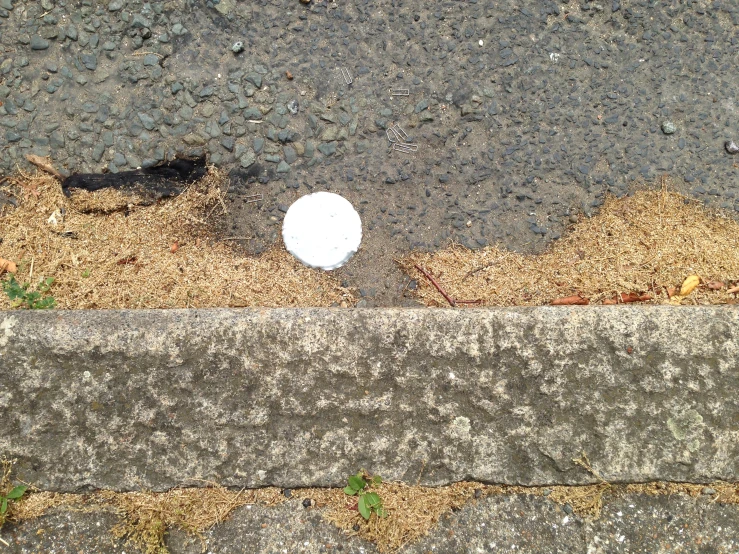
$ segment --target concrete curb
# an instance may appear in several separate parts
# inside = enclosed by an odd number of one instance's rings
[[[0,454],[18,458],[18,476],[48,490],[72,491],[90,488],[162,490],[200,478],[238,487],[340,485],[348,474],[364,468],[388,478],[437,485],[465,479],[521,485],[578,484],[596,480],[571,461],[585,451],[601,476],[612,482],[737,480],[739,476],[738,311],[727,307],[617,307],[461,310],[423,309],[312,309],[0,312]]]

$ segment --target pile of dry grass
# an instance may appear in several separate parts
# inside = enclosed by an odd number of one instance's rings
[[[684,304],[722,304],[735,302],[735,294],[726,292],[739,281],[739,223],[720,212],[708,210],[701,205],[663,187],[661,191],[640,192],[622,199],[608,198],[599,214],[589,219],[582,219],[541,255],[523,255],[495,247],[474,251],[455,245],[436,253],[414,253],[399,262],[406,272],[419,280],[418,297],[432,307],[450,305],[415,265],[429,272],[452,299],[480,300],[483,306],[532,306],[548,304],[558,298],[579,295],[594,303],[609,303],[622,294],[634,293],[651,296],[650,304],[668,302],[668,289],[678,288],[685,278],[695,273],[701,277],[704,284],[684,300]]]
[[[167,529],[176,528],[201,539],[204,532],[227,519],[234,509],[247,504],[276,505],[286,500],[279,489],[271,488],[237,491],[232,491],[216,485],[206,488],[175,489],[164,493],[99,493],[107,494],[106,503],[114,507],[121,517],[120,523],[113,528],[112,533],[116,538],[125,538],[148,554],[167,552],[164,541]]]
[[[709,485],[685,483],[665,482],[649,482],[649,483],[626,485],[618,492],[629,494],[647,494],[659,496],[679,494],[683,494],[694,498],[704,495],[706,488],[712,488],[716,493],[711,495],[711,501],[723,504],[739,504],[739,483],[716,482]]]
[[[444,514],[459,509],[475,497],[480,498],[505,491],[511,494],[524,488],[491,486],[469,482],[460,482],[449,486],[433,488],[396,483],[383,483],[367,489],[377,493],[381,498],[388,515],[382,518],[372,515],[369,521],[365,521],[356,509],[357,499],[346,495],[341,489],[304,489],[294,492],[301,497],[312,499],[318,507],[325,507],[324,518],[348,534],[360,537],[376,544],[380,552],[385,553],[395,552],[404,546],[420,539],[433,529]]]
[[[21,174],[9,181],[5,188],[17,198],[19,205],[0,216],[0,257],[17,263],[17,282],[36,284],[44,278],[55,278],[50,292],[56,300],[58,307],[68,309],[189,308],[264,306],[269,307],[350,305],[354,302],[353,293],[327,274],[301,265],[282,248],[276,248],[256,258],[239,254],[232,243],[218,241],[211,222],[226,208],[223,202],[225,177],[212,167],[207,177],[186,189],[180,196],[149,206],[136,205],[135,200],[113,190],[76,193],[71,199],[64,196],[58,181],[53,176]],[[3,294],[0,298],[0,309],[11,308],[8,299]]]

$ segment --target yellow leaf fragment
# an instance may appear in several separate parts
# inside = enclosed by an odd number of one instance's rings
[[[686,278],[683,283],[680,290],[679,295],[684,297],[690,294],[700,283],[700,277],[696,275],[691,275]]]

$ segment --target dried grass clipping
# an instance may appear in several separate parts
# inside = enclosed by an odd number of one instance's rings
[[[293,492],[300,497],[312,499],[319,508],[324,508],[323,518],[335,525],[349,535],[356,536],[375,543],[381,553],[395,552],[404,546],[417,541],[430,532],[437,524],[442,516],[462,507],[472,499],[505,492],[510,494],[527,490],[520,487],[499,487],[470,482],[460,482],[448,486],[433,488],[396,483],[385,483],[371,487],[371,491],[379,494],[388,513],[388,517],[380,518],[373,512],[369,521],[365,521],[356,509],[356,497],[349,497],[340,489],[303,489]]]
[[[208,175],[176,197],[148,206],[132,205],[130,197],[113,190],[64,196],[56,178],[43,174],[23,174],[9,179],[5,188],[19,200],[18,208],[6,210],[0,219],[0,257],[13,261],[18,265],[16,281],[34,286],[47,276],[55,279],[50,292],[61,309],[189,308],[265,306],[270,307],[311,307],[354,304],[353,293],[327,274],[301,265],[283,249],[276,247],[256,258],[240,254],[232,243],[218,241],[213,224],[215,218],[225,210],[224,175],[212,167]],[[10,309],[9,299],[0,295],[0,309]]]
[[[649,482],[649,483],[626,485],[623,492],[630,494],[647,494],[661,496],[666,495],[683,494],[694,498],[705,494],[706,487],[714,490],[715,494],[711,495],[711,502],[716,502],[722,504],[739,504],[739,483],[715,482],[709,485],[685,483],[665,482]]]
[[[430,273],[453,299],[481,300],[486,306],[533,306],[549,304],[556,299],[570,296],[587,298],[590,303],[618,303],[648,294],[647,303],[667,303],[672,289],[678,290],[686,277],[695,274],[700,276],[703,284],[684,300],[682,304],[722,304],[735,302],[735,295],[727,291],[739,282],[739,224],[722,212],[707,209],[701,204],[662,187],[662,191],[643,191],[622,199],[608,198],[599,214],[589,219],[582,219],[541,255],[525,255],[494,247],[473,251],[457,245],[435,253],[413,253],[400,262],[405,271],[420,282],[416,295],[429,306],[450,306],[437,289],[414,267],[415,263]]]
[[[279,489],[270,488],[247,490],[236,492],[216,485],[205,488],[194,488],[176,489],[162,493],[139,492],[125,493],[99,493],[106,496],[106,503],[113,506],[122,518],[120,523],[113,528],[112,533],[116,538],[124,538],[148,554],[168,553],[163,539],[168,529],[177,528],[192,536],[197,536],[203,540],[202,533],[226,519],[235,508],[248,504],[276,505],[286,500]]]
[[[346,533],[375,543],[381,553],[392,553],[422,538],[435,528],[441,518],[447,516],[472,501],[494,495],[529,495],[540,496],[560,505],[569,505],[577,516],[595,520],[600,516],[604,498],[635,494],[663,495],[684,494],[694,497],[705,495],[706,485],[668,482],[655,482],[626,485],[613,485],[606,482],[581,486],[528,487],[461,482],[452,485],[434,488],[387,482],[372,489],[382,497],[389,516],[379,519],[374,513],[367,523],[354,508],[356,497],[349,497],[340,489],[309,488],[293,490],[293,498],[309,498],[322,512],[325,519]],[[203,533],[228,518],[234,509],[249,504],[272,506],[280,504],[287,500],[280,489],[271,488],[234,491],[214,485],[203,488],[181,488],[162,493],[143,492],[125,493],[102,491],[91,494],[63,494],[47,492],[32,492],[13,505],[10,521],[18,522],[39,517],[52,508],[63,507],[70,510],[87,512],[103,510],[116,512],[121,519],[111,532],[116,538],[125,540],[148,554],[166,554],[165,535],[169,529],[178,528],[190,536],[200,538],[205,549]],[[710,501],[725,504],[739,504],[739,483],[716,482],[709,485],[715,492]],[[589,463],[584,455],[580,460]]]

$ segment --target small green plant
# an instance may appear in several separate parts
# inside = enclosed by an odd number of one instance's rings
[[[11,478],[11,474],[12,466],[15,460],[9,460],[4,457],[0,459],[0,528],[2,528],[7,516],[10,503],[20,499],[27,490],[27,486],[20,486],[12,487]]]
[[[5,495],[0,495],[0,516],[4,516],[8,510],[8,506],[10,501],[14,501],[21,498],[27,489],[27,486],[21,486],[17,486],[12,489]]]
[[[40,282],[36,291],[28,291],[30,283],[19,284],[12,274],[10,278],[2,283],[3,290],[10,299],[13,308],[21,307],[27,309],[47,309],[56,307],[56,302],[53,296],[45,296],[54,280],[53,278],[48,278]]]
[[[381,484],[382,480],[380,476],[369,476],[365,471],[361,471],[355,475],[348,476],[348,486],[344,488],[344,493],[350,496],[358,496],[357,508],[359,512],[365,520],[369,520],[373,511],[380,517],[386,517],[388,512],[384,509],[382,500],[378,494],[367,490],[368,486]]]
[[[82,274],[82,278],[87,278],[89,277],[91,273],[90,269],[85,269],[85,270]]]

